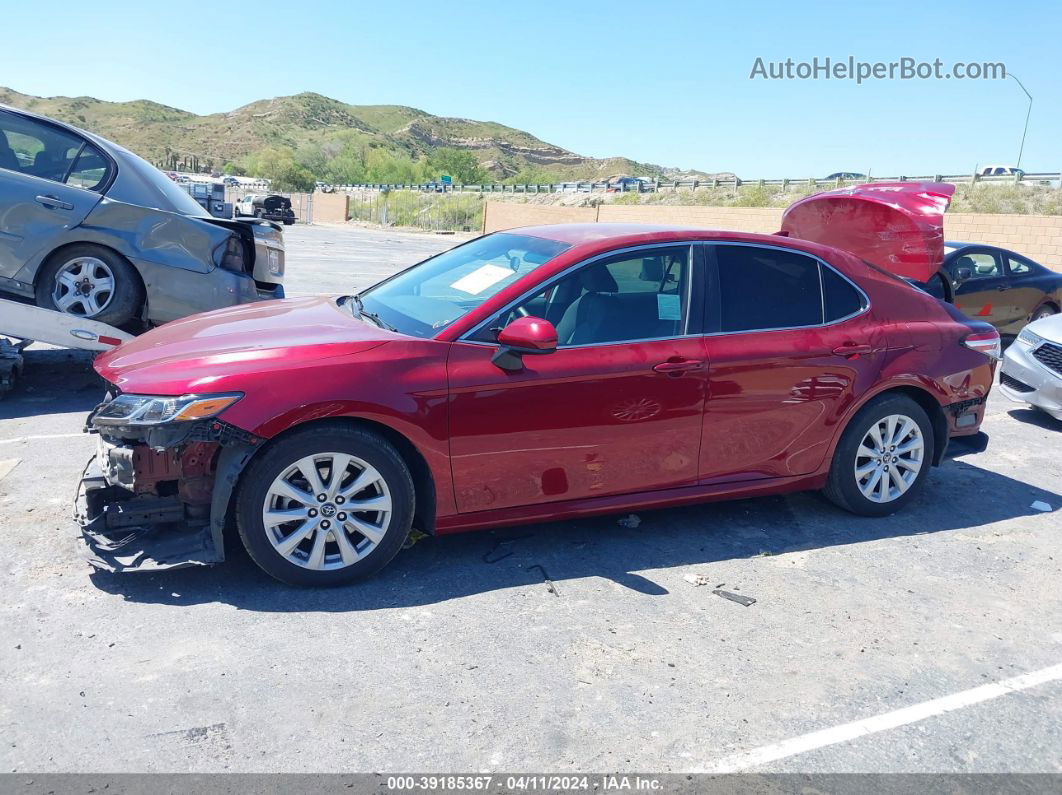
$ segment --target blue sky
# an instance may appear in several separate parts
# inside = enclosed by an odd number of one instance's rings
[[[6,4],[0,54],[0,84],[36,95],[90,95],[110,100],[147,98],[199,113],[224,111],[263,97],[313,91],[355,104],[403,104],[440,114],[501,122],[577,152],[594,156],[622,155],[666,165],[734,171],[744,178],[822,176],[831,171],[851,170],[882,175],[967,172],[977,164],[1015,162],[1028,102],[1015,81],[935,80],[855,82],[832,80],[765,81],[748,79],[756,57],[771,61],[825,58],[888,62],[907,56],[923,61],[1004,62],[1035,97],[1022,166],[1036,170],[1062,170],[1062,56],[1062,4],[1055,2],[963,2],[729,3],[613,0],[609,2],[319,2],[82,2],[50,2],[46,13],[33,3]]]

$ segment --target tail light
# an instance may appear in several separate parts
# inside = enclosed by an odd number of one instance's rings
[[[963,338],[962,344],[966,347],[984,354],[995,361],[1001,359],[1001,341],[998,332],[994,331],[972,333]]]
[[[231,235],[225,243],[219,247],[218,252],[220,255],[218,263],[221,267],[231,271],[241,273],[245,271],[244,250],[243,243],[238,235]]]

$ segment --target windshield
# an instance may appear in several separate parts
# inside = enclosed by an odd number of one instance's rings
[[[401,333],[419,337],[431,337],[523,276],[569,248],[568,244],[535,237],[505,233],[494,233],[454,248],[407,270],[361,294],[364,308]]]

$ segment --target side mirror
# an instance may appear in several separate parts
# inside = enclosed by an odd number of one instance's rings
[[[959,267],[956,272],[956,278],[957,282],[963,282],[970,279],[972,276],[972,270],[968,267]]]
[[[522,355],[540,355],[552,353],[556,350],[558,341],[556,328],[547,320],[530,316],[517,318],[498,333],[499,348],[492,358],[492,363],[501,369],[509,371],[518,371],[523,368]]]

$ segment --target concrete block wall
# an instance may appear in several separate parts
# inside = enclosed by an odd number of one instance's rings
[[[349,217],[349,195],[345,192],[325,193],[318,191],[313,194],[313,223],[346,223]]]

